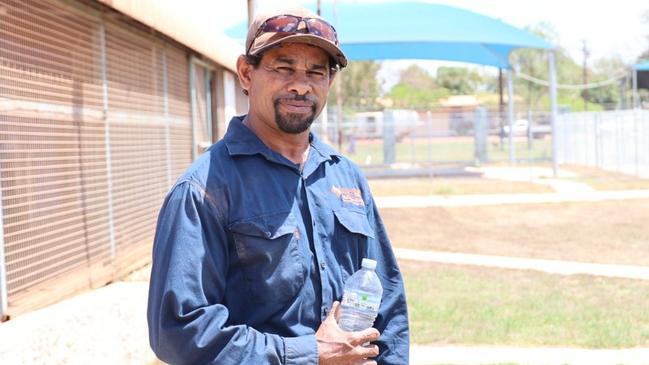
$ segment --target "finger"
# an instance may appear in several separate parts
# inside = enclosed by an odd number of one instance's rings
[[[370,345],[366,346],[359,346],[359,355],[360,355],[364,358],[373,358],[379,355],[379,350],[378,346],[374,345]]]
[[[340,309],[340,302],[338,301],[334,301],[331,308],[330,313],[330,315],[333,315],[337,323],[340,319],[340,314],[341,316]]]
[[[365,330],[357,332],[355,332],[356,336],[353,342],[356,345],[374,341],[379,340],[377,339],[381,336],[378,330],[372,327]]]

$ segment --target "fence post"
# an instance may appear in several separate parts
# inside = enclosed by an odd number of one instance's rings
[[[486,108],[482,107],[478,107],[475,111],[474,136],[474,145],[475,143],[474,157],[476,164],[479,165],[486,163],[488,161],[487,152],[488,125],[487,116],[487,112]]]
[[[0,322],[4,321],[7,315],[8,303],[8,289],[6,273],[5,251],[4,250],[5,245],[4,242],[3,214],[2,195],[2,191],[1,180],[0,183]]]
[[[603,163],[601,156],[601,149],[602,139],[600,123],[600,113],[596,113],[594,121],[595,135],[595,167],[602,169]]]
[[[394,163],[396,159],[396,150],[395,152],[396,145],[394,115],[392,109],[386,109],[383,113],[383,128],[384,150],[384,164],[389,165]]]
[[[508,135],[509,153],[509,160],[510,164],[514,164],[516,160],[515,151],[515,147],[513,139],[514,132],[513,128],[514,122],[514,111],[513,88],[513,71],[511,68],[507,70],[507,77],[508,99],[508,117],[509,131]]]
[[[549,50],[548,55],[549,78],[550,84],[549,89],[549,93],[551,104],[551,118],[552,140],[552,156],[553,176],[557,178],[558,172],[558,140],[556,135],[557,133],[557,117],[558,113],[557,98],[557,89],[555,59],[555,55],[553,50]]]
[[[534,137],[532,128],[534,125],[533,114],[532,112],[529,108],[527,114],[528,126],[527,131],[528,153],[528,163],[530,159],[531,161],[531,156],[533,148],[533,141]]]
[[[163,86],[163,101],[165,124],[165,137],[166,159],[166,170],[167,184],[168,188],[171,187],[171,157],[170,134],[170,128],[171,120],[169,116],[168,82],[168,78],[167,57],[166,50],[163,49],[162,54],[163,80],[162,78]]]
[[[632,113],[634,121],[634,144],[635,152],[634,150],[635,157],[634,155],[635,163],[635,173],[636,177],[640,177],[640,168],[639,163],[640,165],[639,154],[639,145],[640,141],[639,136],[640,133],[639,128],[639,118],[638,109],[633,109]]]
[[[113,208],[112,189],[112,166],[110,140],[110,122],[108,116],[108,91],[107,68],[106,40],[105,37],[105,25],[102,18],[100,26],[100,57],[102,84],[103,110],[103,119],[105,126],[105,144],[106,166],[107,188],[107,198],[108,220],[109,237],[110,243],[111,260],[114,260],[116,255],[116,246],[114,230]]]
[[[433,118],[432,111],[428,110],[426,114],[427,121],[428,127],[428,159],[427,163],[431,163],[432,165],[433,159],[433,136],[434,132],[433,123]]]
[[[615,146],[616,154],[615,152],[616,158],[616,167],[615,171],[619,173],[620,171],[620,165],[621,153],[622,155],[621,149],[622,145],[621,144],[620,131],[621,121],[622,119],[620,115],[620,111],[618,110],[615,115]]]

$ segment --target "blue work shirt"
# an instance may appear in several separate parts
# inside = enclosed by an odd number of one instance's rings
[[[230,123],[225,137],[206,152],[180,177],[166,198],[159,216],[155,238],[149,297],[148,318],[151,347],[161,360],[173,364],[318,364],[318,354],[315,333],[334,301],[342,299],[344,281],[359,269],[363,258],[368,257],[378,261],[377,272],[384,290],[379,313],[374,325],[382,334],[377,343],[380,350],[378,364],[408,364],[409,336],[406,302],[402,278],[383,225],[365,179],[355,165],[311,134],[308,158],[302,168],[269,148],[242,123],[243,117],[235,117]]]

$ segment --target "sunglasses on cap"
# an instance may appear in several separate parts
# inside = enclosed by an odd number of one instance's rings
[[[335,29],[328,23],[322,19],[296,16],[292,15],[279,15],[267,19],[258,29],[253,39],[255,39],[264,33],[298,33],[311,34],[317,36],[333,43],[333,44],[337,44],[337,35]],[[306,28],[302,29],[298,29],[301,22],[304,22]],[[249,46],[246,53],[249,53],[254,41]]]

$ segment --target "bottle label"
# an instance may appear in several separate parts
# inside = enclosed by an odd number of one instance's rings
[[[342,300],[342,305],[368,311],[378,312],[381,299],[380,297],[363,291],[353,291],[349,290],[345,291]]]

